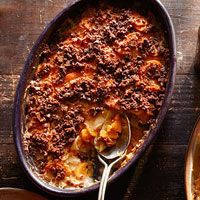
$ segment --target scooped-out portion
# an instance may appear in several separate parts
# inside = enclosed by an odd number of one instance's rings
[[[35,68],[33,76],[26,89],[24,114],[25,118],[25,125],[23,137],[24,146],[27,156],[31,158],[36,172],[41,179],[56,187],[65,188],[81,188],[91,186],[98,181],[99,166],[96,151],[102,151],[115,145],[119,137],[123,134],[125,124],[124,113],[130,118],[132,136],[126,157],[116,168],[116,171],[128,162],[143,143],[145,138],[154,126],[165,95],[166,84],[168,79],[169,63],[169,51],[162,28],[156,20],[154,14],[147,10],[140,10],[133,8],[117,7],[101,0],[100,4],[86,8],[80,17],[76,19],[67,19],[61,27],[55,33],[51,43],[46,45],[40,57],[40,62]]]

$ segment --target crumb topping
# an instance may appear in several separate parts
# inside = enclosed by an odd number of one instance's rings
[[[42,177],[58,187],[86,187],[94,183],[93,173],[96,155],[95,146],[98,142],[98,148],[103,149],[115,144],[122,131],[123,121],[120,114],[125,112],[131,119],[132,138],[126,160],[130,159],[130,155],[141,139],[154,123],[162,103],[168,78],[169,58],[169,51],[162,30],[151,13],[144,16],[134,9],[116,8],[102,4],[96,7],[87,9],[77,22],[67,19],[62,28],[56,32],[55,39],[52,44],[46,45],[40,56],[40,62],[35,71],[33,78],[27,87],[25,113],[26,119],[26,131],[24,138],[28,154],[33,158]],[[110,116],[110,123],[102,129],[106,116],[110,113],[115,113]]]

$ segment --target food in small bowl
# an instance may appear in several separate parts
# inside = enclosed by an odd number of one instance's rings
[[[39,48],[40,52],[32,63],[27,63],[26,79],[19,87],[20,96],[16,98],[16,106],[21,112],[16,114],[15,127],[22,119],[22,128],[16,127],[21,136],[16,133],[16,141],[19,154],[26,169],[39,183],[49,191],[55,194],[70,194],[97,187],[101,171],[97,157],[97,153],[114,146],[126,127],[124,113],[128,116],[131,124],[132,136],[125,159],[115,168],[114,175],[128,166],[131,160],[135,159],[148,143],[146,141],[148,137],[152,139],[164,116],[167,108],[161,108],[164,101],[168,105],[174,78],[174,69],[170,68],[171,62],[174,58],[162,26],[149,8],[141,8],[140,4],[134,4],[130,6],[102,1],[95,4],[87,4],[79,17],[74,18],[61,16],[63,20],[57,28],[52,28],[51,36],[47,35],[48,43],[46,37]],[[174,42],[171,37],[173,49]],[[24,102],[19,105],[20,100]]]

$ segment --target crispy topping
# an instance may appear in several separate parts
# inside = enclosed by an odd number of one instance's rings
[[[62,187],[86,187],[87,180],[93,185],[93,164],[96,155],[95,147],[101,150],[114,145],[122,132],[122,119],[120,113],[125,113],[130,116],[133,134],[129,149],[129,153],[134,150],[142,138],[154,124],[163,100],[168,76],[168,64],[169,52],[164,37],[163,32],[157,24],[151,12],[145,16],[130,8],[115,8],[103,4],[86,10],[80,19],[75,22],[69,18],[56,33],[50,44],[46,46],[40,56],[40,62],[35,71],[33,79],[27,87],[25,112],[26,120],[26,132],[24,136],[28,153],[34,160],[42,177],[55,185]],[[106,123],[109,114],[110,121]]]

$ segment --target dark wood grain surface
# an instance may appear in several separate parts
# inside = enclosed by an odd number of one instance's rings
[[[109,187],[108,192],[107,199],[112,200],[185,200],[184,185],[184,166],[185,154],[188,142],[192,129],[200,111],[200,78],[195,74],[193,65],[196,52],[198,26],[200,25],[200,0],[161,0],[169,12],[171,16],[176,30],[178,65],[176,84],[170,108],[159,135],[154,145],[151,146],[143,158],[139,161],[138,165],[133,167],[118,181]],[[41,193],[29,180],[24,173],[18,162],[12,136],[12,119],[13,99],[16,86],[26,58],[35,41],[46,25],[51,19],[69,3],[69,0],[0,0],[0,187],[14,187],[25,188],[36,192]],[[96,199],[96,193],[91,195],[77,198],[78,199]]]

